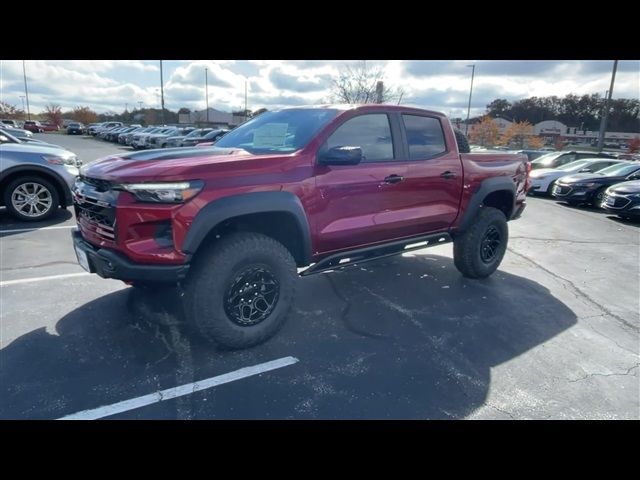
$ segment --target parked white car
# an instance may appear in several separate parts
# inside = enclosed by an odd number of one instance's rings
[[[529,192],[533,194],[537,193],[550,195],[556,180],[566,175],[570,175],[576,173],[593,173],[607,167],[621,162],[621,160],[602,158],[595,158],[589,159],[588,158],[571,162],[556,168],[543,168],[531,171],[530,175],[531,183],[531,188]]]

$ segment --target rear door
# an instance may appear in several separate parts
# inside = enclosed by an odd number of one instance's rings
[[[364,161],[357,166],[318,166],[315,179],[322,205],[316,217],[317,249],[322,253],[444,230],[453,222],[457,214],[462,182],[461,164],[455,145],[446,144],[442,123],[437,117],[420,117],[381,112],[360,114],[345,121],[329,137],[321,149],[339,146],[359,146],[363,149]],[[412,139],[407,143],[407,135]]]
[[[448,229],[455,219],[458,213],[462,189],[463,171],[456,145],[447,144],[444,127],[448,129],[448,125],[442,125],[442,118],[423,115],[401,114],[401,121],[406,140],[407,156],[404,186],[400,193],[403,197],[401,201],[407,218],[407,228],[414,233],[426,233],[442,231]]]

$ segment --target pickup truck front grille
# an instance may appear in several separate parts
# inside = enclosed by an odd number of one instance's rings
[[[112,186],[112,182],[104,180],[88,177],[81,175],[80,179],[82,182],[95,187],[96,191],[101,192],[105,192],[109,190]]]
[[[115,208],[99,204],[95,199],[88,197],[84,197],[81,202],[75,202],[76,214],[79,226],[83,232],[88,232],[93,234],[104,240],[112,242],[116,242],[115,219]]]

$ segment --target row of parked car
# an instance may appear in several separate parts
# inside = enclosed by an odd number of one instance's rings
[[[532,161],[532,170],[530,174],[531,184],[530,194],[541,194],[549,196],[573,206],[588,205],[602,209],[623,219],[640,219],[640,163],[634,155],[571,151],[569,152],[554,152],[540,157]]]
[[[161,148],[190,147],[202,144],[210,144],[216,141],[229,131],[228,129],[214,128],[205,128],[170,126],[153,126],[143,127],[139,125],[123,125],[119,122],[107,122],[103,124],[95,124],[88,126],[85,132],[103,140],[130,146],[134,149],[148,149]]]

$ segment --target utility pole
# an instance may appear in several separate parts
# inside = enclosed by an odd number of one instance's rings
[[[383,97],[384,86],[383,81],[378,81],[376,84],[376,102],[374,103],[380,104],[382,103]]]
[[[163,80],[163,64],[161,59],[160,62],[160,76],[161,86],[160,84],[161,92],[161,123],[164,124],[164,112],[165,106],[164,101]]]
[[[244,116],[244,120],[246,123],[247,119],[247,81],[245,78],[245,93]]]
[[[30,116],[30,112],[28,94],[27,80],[26,73],[25,60],[23,60],[23,72],[24,78],[25,92],[27,107],[28,120],[31,120]]]
[[[128,103],[125,103],[125,112],[129,111],[128,110]]]
[[[139,110],[142,110],[142,106],[143,102],[141,101],[136,102],[139,104]]]
[[[205,89],[206,109],[206,117],[207,125],[209,122],[209,114],[208,93],[208,68],[205,68]]]
[[[472,95],[473,84],[475,69],[475,64],[473,65],[467,65],[467,67],[471,67],[472,69],[471,83],[470,90],[468,105],[468,111],[467,115],[466,124],[465,135],[467,135],[469,126],[470,110]]]
[[[601,121],[599,136],[597,149],[598,153],[602,152],[606,130],[606,126],[609,112],[609,108],[613,90],[616,72],[617,68],[618,60],[614,60],[613,68],[610,87],[608,91],[608,95],[606,97],[604,110]]]

